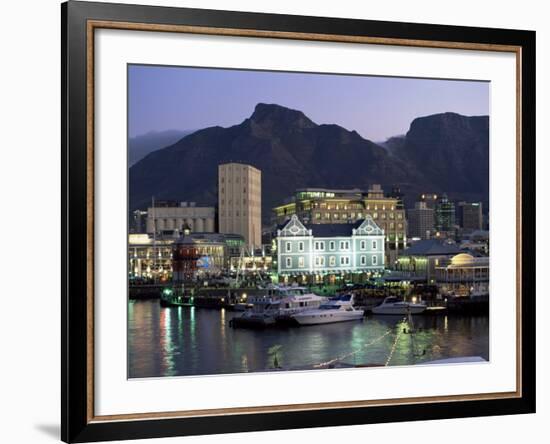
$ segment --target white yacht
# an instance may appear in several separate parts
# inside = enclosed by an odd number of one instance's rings
[[[265,293],[250,296],[248,302],[252,307],[244,312],[241,316],[233,318],[231,324],[234,326],[266,326],[285,321],[291,320],[291,316],[302,311],[320,307],[319,306],[327,299],[309,292],[307,288],[295,286],[273,286]]]
[[[372,308],[372,314],[393,315],[398,315],[419,314],[425,311],[427,307],[425,304],[421,303],[406,302],[401,300],[394,296],[390,296],[385,298],[382,304]]]
[[[353,308],[353,295],[349,294],[331,299],[317,308],[317,309],[301,311],[291,316],[299,325],[312,325],[332,323],[357,320],[363,319],[364,311]]]

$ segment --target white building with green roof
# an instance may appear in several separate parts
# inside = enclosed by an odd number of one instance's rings
[[[279,275],[330,274],[335,274],[361,272],[377,272],[384,270],[384,231],[374,221],[370,216],[354,223],[346,224],[318,224],[304,225],[294,214],[289,221],[279,227],[276,238],[277,252],[277,268]]]

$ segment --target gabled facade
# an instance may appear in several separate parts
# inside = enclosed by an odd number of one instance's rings
[[[277,230],[277,266],[279,275],[298,274],[333,274],[342,273],[379,271],[384,269],[384,232],[373,220],[370,216],[353,224],[314,224],[306,227],[294,214],[289,221]]]

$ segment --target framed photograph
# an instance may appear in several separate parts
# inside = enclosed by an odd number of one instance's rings
[[[62,5],[62,254],[62,440],[80,442],[526,413],[535,412],[535,32],[525,31],[68,1]]]

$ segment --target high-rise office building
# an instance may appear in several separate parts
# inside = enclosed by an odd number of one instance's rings
[[[439,196],[435,193],[424,193],[420,195],[419,194],[418,201],[426,202],[426,207],[428,208],[435,209],[437,205]]]
[[[435,234],[435,226],[434,209],[428,207],[426,202],[422,201],[420,202],[416,202],[414,208],[407,210],[408,228],[408,233],[409,237],[417,237],[423,239],[429,239]]]
[[[470,231],[481,230],[483,227],[482,202],[459,202],[459,223],[463,230]]]
[[[443,194],[439,199],[436,205],[435,210],[435,227],[437,231],[442,232],[450,232],[455,230],[455,203],[449,200],[446,194]]]
[[[243,236],[247,245],[252,248],[261,246],[262,229],[261,222],[261,171],[251,165],[232,162],[225,164],[219,164],[218,169],[218,207],[219,227],[220,233],[228,233],[239,234]]]

